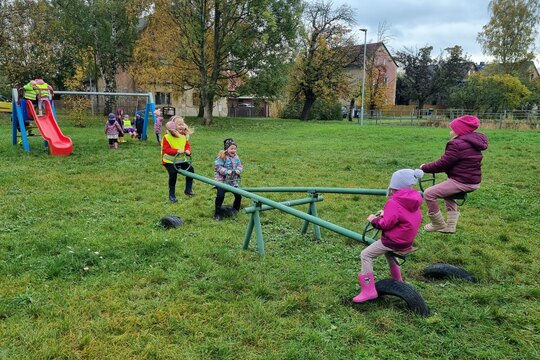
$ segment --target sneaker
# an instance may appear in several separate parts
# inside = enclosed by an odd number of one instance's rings
[[[178,202],[177,198],[173,196],[169,196],[169,200],[173,203],[174,203]]]
[[[222,219],[221,214],[217,213],[214,215],[214,220],[219,221],[223,220]]]
[[[183,193],[188,196],[193,196],[196,194],[192,191],[188,191],[190,192],[186,191]]]

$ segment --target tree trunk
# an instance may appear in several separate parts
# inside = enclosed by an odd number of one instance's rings
[[[116,88],[116,84],[115,73],[111,73],[113,74],[106,74],[105,79],[104,77],[105,87],[105,91],[108,92],[115,92]],[[105,99],[105,113],[107,114],[113,112],[113,108],[116,106],[117,100],[115,96],[107,96]]]
[[[214,94],[210,92],[209,93],[207,89],[203,89],[205,90],[201,91],[201,95],[204,105],[203,118],[202,122],[205,126],[209,125],[213,123],[213,102]]]
[[[420,101],[419,99],[419,103],[417,113],[417,118],[422,118],[422,112],[424,105],[424,101]]]
[[[348,117],[348,121],[352,121],[352,114],[355,102],[355,100],[353,97],[350,101],[349,108],[347,116]]]
[[[305,98],[304,104],[300,118],[302,120],[308,120],[310,111],[313,105],[316,100],[316,96],[315,95],[311,90],[308,90],[304,92]]]
[[[199,96],[199,100],[198,113],[197,117],[199,118],[203,118],[204,114],[204,107],[201,100],[200,99],[200,94]]]
[[[210,102],[207,102],[206,106],[204,106],[204,111],[202,124],[206,126],[212,124],[213,120],[212,114],[212,110]]]

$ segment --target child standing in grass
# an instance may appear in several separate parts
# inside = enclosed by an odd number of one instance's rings
[[[422,214],[420,208],[422,201],[422,197],[413,187],[424,174],[422,170],[402,169],[393,173],[388,190],[388,199],[382,211],[369,215],[367,219],[373,227],[382,230],[381,238],[364,249],[361,253],[361,272],[358,276],[361,289],[360,294],[353,298],[353,302],[359,303],[374,299],[378,297],[373,274],[373,260],[383,254],[387,257],[391,275],[394,280],[402,282],[400,267],[389,252],[409,253],[415,250],[412,246],[422,221]]]
[[[124,137],[123,121],[124,115],[124,111],[122,108],[118,108],[117,111],[116,120],[120,127],[120,130],[118,136],[118,142],[122,142],[121,143],[125,142]]]
[[[154,125],[154,130],[156,137],[158,145],[162,144],[161,143],[161,139],[160,138],[162,130],[162,126],[163,118],[161,112],[161,108],[160,110],[159,108],[155,110],[154,113],[156,119]]]
[[[137,111],[136,113],[135,122],[136,135],[137,139],[142,140],[142,136],[144,125],[144,119],[141,111]]]
[[[428,208],[428,215],[431,220],[430,224],[425,225],[424,229],[429,232],[455,233],[458,220],[460,214],[455,200],[446,198],[461,192],[471,192],[480,188],[481,176],[481,163],[483,158],[482,151],[488,148],[488,138],[483,134],[474,131],[480,126],[480,120],[476,116],[466,115],[455,119],[449,123],[450,130],[450,140],[446,146],[445,152],[439,160],[421,165],[420,168],[427,173],[437,173],[444,172],[449,176],[447,180],[430,187],[424,191],[424,198]],[[446,201],[447,219],[445,222],[437,201],[442,198]]]
[[[219,152],[217,157],[214,162],[214,174],[215,180],[231,186],[238,187],[240,182],[240,175],[243,169],[241,161],[237,153],[237,143],[231,138],[224,140],[224,149]],[[221,209],[224,199],[225,194],[227,191],[221,188],[216,188],[217,192],[215,202],[215,207],[214,220],[221,221]],[[233,207],[236,211],[240,211],[242,197],[238,194],[234,193],[234,199]]]
[[[161,143],[162,151],[162,164],[166,169],[169,175],[169,200],[174,203],[178,201],[175,194],[175,189],[178,173],[176,167],[194,173],[194,168],[187,161],[186,156],[176,156],[179,155],[191,156],[191,148],[189,142],[189,135],[193,132],[184,121],[182,117],[178,116],[174,116],[166,125],[167,131],[163,138]],[[186,176],[185,194],[189,196],[195,195],[192,189],[193,178]]]
[[[116,117],[114,113],[110,113],[108,116],[108,119],[105,125],[105,133],[108,139],[110,149],[115,148],[113,149],[118,149],[118,137],[121,130],[121,128],[117,121]]]

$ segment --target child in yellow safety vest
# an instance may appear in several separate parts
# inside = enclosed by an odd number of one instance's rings
[[[123,126],[125,133],[129,133],[132,139],[135,135],[135,128],[133,127],[133,123],[130,119],[129,115],[127,114],[125,114],[123,120]]]
[[[38,92],[37,96],[38,102],[38,116],[42,116],[43,114],[43,107],[44,109],[43,102],[44,100],[48,100],[51,101],[54,95],[54,93],[53,88],[49,85],[42,79],[35,79],[35,88]]]
[[[189,135],[193,132],[184,121],[182,117],[178,116],[174,116],[166,125],[167,132],[164,136],[161,143],[162,155],[162,164],[166,169],[169,175],[169,200],[174,203],[178,201],[175,194],[175,189],[177,180],[178,168],[194,173],[194,168],[186,160],[186,155],[191,156],[191,148],[189,142]],[[193,178],[186,177],[186,181],[184,193],[189,196],[195,195],[192,189]]]

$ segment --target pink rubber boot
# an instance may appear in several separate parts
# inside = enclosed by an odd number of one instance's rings
[[[401,276],[400,266],[396,264],[390,266],[390,272],[392,279],[393,279],[399,282],[403,282],[402,275]]]
[[[364,274],[360,274],[358,275],[361,288],[361,292],[357,296],[353,298],[353,302],[358,303],[364,302],[369,300],[376,299],[378,296],[375,286],[375,283],[373,273],[368,273]]]

